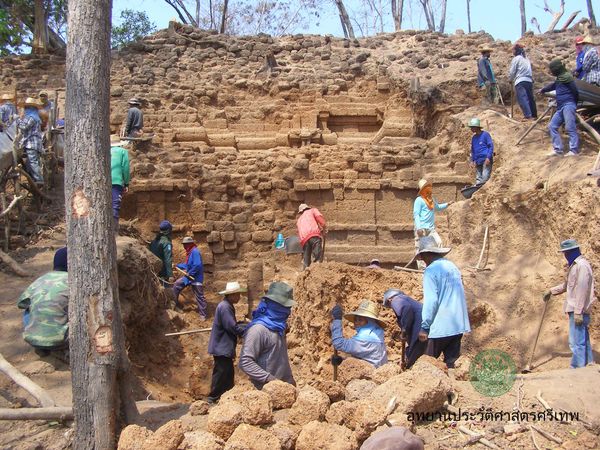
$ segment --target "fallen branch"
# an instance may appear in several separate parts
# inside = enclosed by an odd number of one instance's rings
[[[28,277],[29,273],[24,270],[15,260],[6,253],[0,249],[0,260],[4,262],[15,274],[21,277]]]
[[[550,32],[554,30],[558,22],[563,15],[564,14],[565,0],[561,0],[560,3],[560,9],[556,12],[553,11],[548,4],[547,0],[544,0],[544,10],[549,13],[552,14],[553,18],[552,22],[550,24],[546,32]]]
[[[64,421],[73,419],[73,411],[72,407],[45,407],[41,408],[0,408],[0,420],[51,420]]]
[[[541,449],[537,443],[536,439],[535,438],[535,434],[533,429],[530,424],[529,428],[531,435],[532,440],[535,448],[537,450],[541,450]]]
[[[559,438],[554,436],[542,429],[534,425],[531,425],[531,428],[539,433],[547,439],[552,441],[558,444],[562,444],[563,440]]]
[[[464,426],[460,425],[458,429],[465,434],[469,435],[472,438],[478,438],[476,442],[478,442],[485,446],[496,450],[500,450],[500,448],[490,441],[484,438],[485,435],[481,433],[478,433],[469,429]]]
[[[197,329],[184,331],[164,334],[166,335],[164,336],[174,336],[199,333],[206,332],[208,332],[212,330],[212,328],[203,328],[201,329]]]
[[[16,196],[10,203],[6,208],[5,210],[0,213],[0,217],[2,217],[10,212],[10,211],[18,202],[24,198],[24,196]]]
[[[542,405],[546,410],[552,409],[548,402],[542,398],[542,393],[539,389],[536,394],[536,398]]]
[[[570,25],[576,17],[581,11],[575,11],[568,17],[564,24],[561,28],[561,31],[566,31]]]
[[[591,126],[576,112],[576,117],[579,122],[600,146],[600,134]],[[592,172],[599,168],[600,158],[600,150],[593,165]]]
[[[55,406],[55,402],[46,391],[23,374],[11,364],[0,354],[0,370],[10,378],[18,385],[28,392],[40,403],[42,407],[46,408]]]
[[[20,167],[17,167],[18,172],[25,177],[28,181],[28,185],[27,189],[31,192],[52,203],[52,199],[41,191],[36,184],[29,174]]]

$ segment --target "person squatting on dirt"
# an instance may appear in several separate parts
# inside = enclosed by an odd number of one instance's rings
[[[207,400],[211,403],[217,402],[224,393],[234,387],[234,360],[236,353],[237,338],[243,336],[247,323],[236,321],[234,305],[239,302],[242,293],[247,293],[247,289],[240,286],[239,282],[227,282],[225,290],[218,293],[224,296],[222,301],[217,305],[208,344],[208,353],[213,356],[214,362],[211,384],[211,390]]]
[[[569,346],[573,354],[571,361],[570,368],[576,368],[583,367],[594,362],[589,330],[591,306],[595,302],[594,280],[591,266],[587,260],[582,256],[579,245],[575,239],[568,239],[560,243],[560,250],[564,255],[568,264],[568,269],[566,281],[550,289],[543,297],[544,301],[548,301],[552,295],[559,295],[566,292],[566,296],[563,308],[569,319]]]
[[[569,151],[566,156],[579,156],[579,137],[576,126],[576,110],[578,99],[578,91],[574,81],[574,77],[569,73],[560,60],[556,59],[549,63],[550,72],[556,77],[555,81],[542,88],[539,92],[543,93],[551,91],[555,91],[557,104],[555,112],[549,124],[549,130],[551,137],[553,147],[553,151],[548,154],[548,156],[563,156],[563,145],[559,130],[560,126],[564,124],[565,129],[569,136]]]
[[[499,103],[499,93],[496,80],[490,59],[492,49],[484,45],[480,50],[481,56],[478,62],[478,82],[480,89],[486,89],[486,99],[492,103]]]
[[[126,119],[125,128],[124,132],[126,137],[136,138],[143,136],[143,113],[140,108],[141,108],[141,103],[137,98],[133,98],[128,101],[129,107]]]
[[[116,235],[118,232],[120,211],[123,195],[127,193],[130,180],[130,167],[128,151],[121,146],[128,144],[122,141],[117,135],[111,135],[111,172],[112,194],[112,205],[114,226]]]
[[[303,262],[304,268],[310,266],[313,261],[318,262],[322,261],[323,256],[323,240],[322,233],[326,233],[326,222],[323,216],[317,208],[312,208],[306,204],[300,204],[298,211],[299,216],[297,220],[297,224],[298,236],[303,249]]]
[[[40,356],[46,356],[51,352],[64,353],[68,348],[68,306],[69,298],[68,275],[68,261],[67,248],[63,247],[55,252],[53,264],[53,270],[36,279],[20,296],[17,303],[18,308],[23,309],[23,322],[24,326],[23,339],[33,347]]]
[[[159,226],[159,231],[149,246],[150,251],[162,261],[162,268],[158,275],[164,285],[172,280],[173,276],[172,263],[172,225],[168,220],[163,220]]]
[[[524,48],[522,44],[516,43],[513,48],[513,53],[514,57],[511,63],[508,77],[510,81],[514,82],[516,97],[525,119],[537,119],[537,108],[533,90],[533,79],[531,63],[527,57]]]
[[[0,132],[9,127],[12,122],[17,115],[17,111],[15,106],[12,102],[12,98],[11,94],[3,94],[0,98]]]
[[[181,263],[176,266],[186,274],[175,281],[173,288],[176,308],[182,308],[179,299],[179,295],[187,286],[191,286],[197,305],[197,310],[202,321],[206,320],[207,312],[207,303],[204,294],[203,281],[204,277],[203,264],[201,254],[192,237],[184,237],[182,241],[183,246],[186,252],[186,263]]]
[[[384,322],[379,319],[379,304],[368,300],[362,300],[357,309],[349,314],[343,315],[342,307],[338,304],[334,306],[331,312],[333,320],[331,324],[331,330],[332,342],[334,349],[344,352],[355,358],[365,360],[371,364],[376,368],[388,362],[386,348],[384,338]],[[352,338],[348,339],[343,337],[343,333],[342,316],[353,322],[356,333]],[[341,357],[332,359],[332,364],[337,365],[341,364]]]
[[[583,55],[581,66],[581,71],[584,75],[581,79],[589,83],[600,86],[600,57],[597,49],[593,44],[589,36],[585,36],[580,40],[583,47],[582,51]]]
[[[28,172],[36,184],[43,185],[43,178],[41,170],[40,157],[43,152],[43,148],[41,128],[41,120],[38,109],[39,105],[34,98],[28,97],[24,103],[24,110],[21,115],[17,120],[17,128],[21,135],[21,146],[27,158],[26,167]]]
[[[289,315],[294,304],[292,287],[283,282],[272,282],[256,309],[252,314],[253,320],[249,323],[244,336],[244,340],[238,365],[240,370],[247,374],[254,386],[261,390],[265,383],[278,379],[296,386],[289,360],[286,338],[285,334]]]
[[[471,331],[461,274],[456,265],[444,257],[452,249],[437,247],[435,240],[430,236],[421,239],[419,252],[417,256],[425,262],[426,266],[423,276],[423,292],[424,297],[419,338],[422,342],[428,340],[427,355],[437,358],[444,353],[444,362],[448,368],[453,368],[455,362],[460,356],[461,341],[463,334]]]
[[[384,293],[383,302],[383,306],[391,308],[396,316],[398,325],[400,327],[402,339],[406,341],[408,345],[406,351],[406,368],[410,368],[415,363],[418,358],[424,354],[427,348],[427,341],[419,341],[419,334],[421,327],[423,305],[410,297],[403,292],[397,289],[389,289]]]
[[[470,163],[476,170],[476,185],[480,185],[486,183],[489,179],[491,175],[493,164],[494,146],[493,141],[489,133],[482,130],[480,119],[476,118],[472,118],[469,123],[469,127],[473,133],[471,144],[471,156]]]

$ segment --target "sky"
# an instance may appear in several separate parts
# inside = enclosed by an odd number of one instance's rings
[[[470,0],[472,31],[484,30],[497,39],[516,41],[520,36],[520,23],[519,0]],[[113,23],[119,23],[120,12],[124,9],[144,10],[158,28],[166,28],[170,19],[177,16],[175,12],[164,0],[113,0]],[[308,29],[297,29],[293,32],[317,34],[332,34],[336,36],[343,35],[339,19],[333,4],[324,11],[318,21],[310,25]],[[452,33],[458,29],[467,30],[466,0],[448,0],[445,33]],[[405,8],[402,29],[424,29],[426,24],[418,0],[405,0]],[[544,0],[526,0],[527,29],[538,32],[530,22],[531,17],[536,17],[543,33],[552,19],[551,15],[543,10]],[[587,17],[586,0],[565,0],[565,13],[560,22],[558,29],[571,13],[578,10],[582,11],[574,21]],[[351,15],[357,10],[361,0],[345,0],[345,4]],[[596,17],[600,16],[600,0],[592,0]],[[387,5],[385,12],[389,15],[386,31],[392,31],[391,14]],[[550,7],[555,10],[559,8],[560,0],[547,0]],[[389,4],[388,0],[372,0],[378,3]],[[355,26],[355,33],[360,36],[360,30]]]

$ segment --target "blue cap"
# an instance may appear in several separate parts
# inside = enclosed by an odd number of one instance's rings
[[[558,251],[563,252],[568,251],[577,248],[579,248],[579,245],[575,239],[567,239],[569,240],[565,240],[560,243],[560,250]]]
[[[68,256],[67,247],[59,248],[55,253],[53,263],[53,270],[58,271],[63,271],[68,272]]]
[[[165,220],[164,220],[160,223],[159,228],[162,231],[168,231],[172,230],[172,225],[169,221]]]

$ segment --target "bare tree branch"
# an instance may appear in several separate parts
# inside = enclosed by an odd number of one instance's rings
[[[554,30],[558,22],[563,15],[564,14],[565,0],[561,0],[560,3],[560,9],[556,12],[553,11],[548,4],[548,0],[544,0],[544,11],[548,12],[553,15],[553,19],[548,28],[546,32],[549,32]]]

